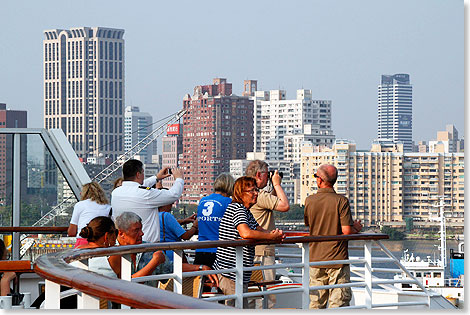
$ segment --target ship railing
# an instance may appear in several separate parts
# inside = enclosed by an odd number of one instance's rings
[[[308,309],[311,291],[343,287],[357,287],[364,288],[365,296],[365,304],[347,307],[368,309],[385,307],[430,306],[430,294],[419,281],[410,274],[380,241],[389,237],[384,234],[356,234],[352,235],[326,236],[299,236],[287,237],[281,244],[298,244],[301,248],[301,261],[297,263],[284,263],[266,266],[243,267],[243,247],[249,245],[278,244],[274,241],[257,241],[251,240],[154,243],[93,249],[77,249],[44,255],[38,258],[34,266],[34,271],[46,279],[45,292],[45,309],[56,309],[60,308],[60,284],[79,290],[78,309],[99,308],[99,297],[121,304],[121,308],[187,308],[194,309],[221,308],[225,306],[215,302],[223,300],[234,299],[236,308],[243,308],[243,298],[263,297],[270,294],[300,293],[302,309]],[[214,247],[236,247],[236,267],[232,269],[188,272],[182,272],[183,250]],[[283,268],[300,268],[301,283],[299,287],[244,293],[242,279],[243,271]],[[188,277],[223,273],[232,272],[236,273],[236,281],[235,294],[198,299],[182,295],[183,278]],[[354,281],[350,283],[324,286],[309,286],[309,266],[339,264],[364,264],[364,276],[362,281]],[[356,240],[364,241],[364,258],[352,258],[342,261],[309,262],[309,242],[339,241]],[[131,279],[131,254],[169,249],[174,251],[174,270],[172,274],[149,276]],[[410,302],[384,303],[373,303],[373,285],[388,285],[399,283],[414,283],[423,290],[412,294],[429,298]],[[89,257],[122,255],[121,279],[113,279],[87,270]],[[373,272],[398,272],[398,269],[374,268],[372,262],[393,261],[399,268],[400,272],[408,273],[409,280],[374,279]],[[174,293],[140,284],[140,281],[174,279]],[[373,244],[379,247],[389,257],[372,257]],[[78,260],[82,262],[80,269],[68,263]]]

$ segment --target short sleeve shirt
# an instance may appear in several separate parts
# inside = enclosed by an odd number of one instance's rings
[[[159,212],[159,217],[161,229],[160,230],[160,238],[161,242],[177,242],[181,241],[181,236],[186,232],[181,226],[176,219],[171,213],[163,212]],[[173,251],[168,250],[164,252],[172,262],[173,260]],[[165,226],[163,228],[162,218],[164,215],[164,222]]]
[[[214,193],[210,195],[202,198],[199,203],[197,213],[198,227],[199,231],[198,238],[199,241],[207,241],[209,240],[214,241],[219,240],[219,225],[228,205],[231,203],[232,199],[217,193]],[[196,252],[208,252],[215,253],[218,248],[206,248],[202,249],[196,249]]]
[[[341,226],[353,225],[349,202],[347,198],[336,193],[333,188],[320,188],[316,194],[308,197],[305,202],[304,219],[306,224],[309,228],[310,235],[314,236],[319,235],[341,235],[342,231]],[[344,260],[348,258],[348,241],[329,241],[327,242],[314,242],[310,243],[310,261]],[[342,265],[317,266],[319,267],[334,268],[340,268]]]
[[[242,239],[236,227],[241,224],[247,224],[250,229],[255,230],[258,226],[258,224],[249,210],[239,203],[231,203],[227,208],[219,226],[219,240],[237,240]],[[214,263],[213,268],[217,270],[223,269],[236,268],[236,247],[218,247],[216,255],[216,259]],[[243,246],[243,267],[252,267],[255,253],[254,246]],[[249,282],[251,275],[251,271],[245,271],[243,275],[243,280],[244,284]],[[222,273],[222,275],[234,281],[236,278],[236,273]]]
[[[79,233],[81,232],[82,228],[86,226],[90,221],[96,217],[101,216],[108,216],[110,211],[111,206],[108,204],[103,205],[89,199],[80,201],[75,204],[70,223],[76,225],[77,225],[77,237],[79,237]]]
[[[258,223],[264,230],[270,231],[275,229],[275,224],[273,212],[279,202],[279,198],[276,196],[263,190],[258,193],[257,203],[250,208],[251,212]],[[275,256],[275,245],[258,245],[255,249],[255,255],[264,256]]]
[[[184,182],[182,178],[177,178],[172,187],[168,190],[163,190],[148,188],[133,181],[123,181],[122,186],[113,190],[111,200],[111,205],[113,209],[113,219],[127,211],[133,212],[140,216],[142,220],[143,241],[152,242],[159,242],[160,232],[160,228],[158,214],[158,207],[171,204],[180,198],[184,187]]]

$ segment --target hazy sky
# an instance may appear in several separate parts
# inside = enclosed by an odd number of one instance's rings
[[[464,0],[371,0],[245,1],[67,1],[3,1],[0,11],[0,100],[12,109],[28,110],[28,127],[43,127],[42,51],[43,31],[49,29],[94,26],[112,27],[125,29],[126,70],[126,105],[139,106],[141,110],[151,113],[156,120],[182,109],[182,99],[186,93],[192,94],[194,86],[211,84],[214,77],[223,77],[233,84],[233,93],[241,96],[243,79],[258,79],[258,90],[286,89],[288,99],[295,98],[296,90],[302,88],[311,89],[314,98],[332,100],[332,125],[336,137],[355,140],[359,149],[369,149],[371,141],[377,136],[377,88],[382,74],[408,73],[413,87],[413,137],[414,141],[434,139],[437,131],[444,130],[446,124],[455,124],[462,137],[464,130]]]

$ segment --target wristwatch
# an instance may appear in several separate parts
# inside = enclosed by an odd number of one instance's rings
[[[199,265],[199,270],[203,270],[203,265]]]

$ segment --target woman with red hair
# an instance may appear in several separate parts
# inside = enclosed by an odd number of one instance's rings
[[[260,227],[249,210],[257,201],[258,191],[255,178],[244,176],[239,178],[235,181],[232,199],[232,203],[228,206],[221,220],[219,230],[219,240],[234,240],[245,239],[268,240],[275,240],[279,241],[286,237],[281,230],[277,229],[269,232]],[[213,268],[217,270],[235,268],[236,266],[236,247],[218,247]],[[219,282],[219,287],[225,295],[230,295],[235,293],[235,284],[236,272],[218,274]],[[245,246],[243,249],[243,267],[252,267],[255,253],[255,246]],[[251,271],[244,271],[243,276],[244,291],[247,290],[249,280],[251,276]],[[226,302],[227,305],[233,305],[235,301],[231,300]],[[244,308],[248,307],[246,299],[244,299]]]

